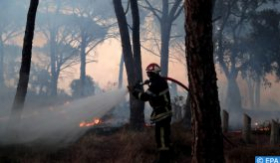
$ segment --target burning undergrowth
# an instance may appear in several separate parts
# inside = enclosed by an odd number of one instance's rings
[[[101,120],[98,118],[93,118],[92,121],[87,122],[89,121],[82,121],[79,125],[79,127],[88,127],[97,125],[101,123]]]
[[[37,162],[55,162],[66,163],[83,162],[122,163],[124,162],[131,163],[135,162],[140,163],[152,163],[157,156],[156,145],[154,141],[154,127],[145,127],[144,132],[134,132],[127,130],[127,126],[117,127],[112,127],[109,133],[109,127],[105,130],[96,132],[101,128],[94,126],[83,136],[75,142],[66,147],[57,149],[43,148],[39,149],[34,147],[18,146],[8,146],[0,148],[0,162],[26,162],[30,163]],[[178,126],[174,126],[173,129],[172,139],[174,140],[173,153],[173,159],[177,162],[188,162],[190,154],[190,139],[191,137],[189,132],[183,132]]]
[[[280,148],[280,144],[274,145],[270,145],[270,129],[271,129],[269,121],[263,121],[265,122],[260,123],[252,128],[251,139],[249,143],[247,143],[243,140],[242,136],[242,132],[229,132],[224,135],[230,140],[233,145],[228,143],[229,142],[224,141],[225,154],[226,162],[229,163],[243,163],[254,162],[255,160],[255,156],[279,156],[280,154],[279,150]]]
[[[271,122],[267,120],[266,121],[260,122],[255,122],[253,128],[253,134],[263,134],[270,135],[271,129]]]
[[[129,130],[127,126],[102,126],[102,120],[101,123],[90,127],[84,135],[77,140],[66,147],[59,148],[49,148],[37,146],[22,146],[18,145],[12,146],[0,146],[0,162],[21,162],[25,163],[46,162],[72,163],[81,162],[121,163],[125,162],[130,163],[152,163],[157,156],[156,145],[154,139],[154,126],[146,126],[143,132],[133,132]],[[255,155],[280,155],[278,146],[273,147],[268,145],[269,141],[269,136],[264,134],[253,134],[251,143],[247,144],[242,141],[242,133],[229,133],[225,136],[231,141],[238,146],[233,147],[224,140],[225,150],[225,157],[228,163],[242,163],[253,162]],[[172,141],[173,145],[172,152],[172,158],[173,162],[185,163],[190,162],[191,154],[191,143],[192,135],[190,131],[184,130],[180,123],[172,124]]]

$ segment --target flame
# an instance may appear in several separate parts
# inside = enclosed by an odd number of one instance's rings
[[[79,127],[88,127],[96,125],[100,123],[102,121],[100,119],[96,118],[94,118],[91,122],[87,122],[83,121],[79,124]]]
[[[270,124],[264,124],[257,122],[255,122],[255,130],[258,131],[264,132],[269,131],[270,131]]]

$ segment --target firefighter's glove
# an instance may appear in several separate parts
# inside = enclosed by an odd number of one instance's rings
[[[139,93],[140,91],[141,93],[141,90],[142,86],[140,82],[138,82],[133,86],[127,86],[127,88],[130,94],[131,93],[134,97],[138,98],[137,97]]]
[[[154,125],[155,123],[155,121],[150,120],[150,125]]]
[[[141,90],[142,87],[141,82],[137,82],[134,86],[128,85],[130,86],[127,86],[128,91],[131,93],[135,91],[137,91]]]
[[[141,82],[137,82],[133,87],[133,90],[137,90],[140,91],[142,87],[142,86]]]

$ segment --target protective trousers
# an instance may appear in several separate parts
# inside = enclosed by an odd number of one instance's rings
[[[169,117],[157,122],[156,121],[155,128],[155,136],[159,153],[160,154],[159,157],[158,163],[169,163],[170,157],[170,127],[171,117]]]

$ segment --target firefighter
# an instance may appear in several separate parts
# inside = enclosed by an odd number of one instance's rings
[[[147,66],[146,71],[149,80],[145,82],[149,87],[146,92],[141,91],[142,85],[144,84],[138,83],[133,87],[128,87],[133,96],[138,99],[144,101],[148,101],[153,109],[152,113],[150,118],[151,122],[155,124],[155,136],[157,147],[159,151],[159,156],[158,163],[168,163],[170,159],[170,127],[172,112],[171,110],[170,95],[167,81],[160,75],[160,67],[157,63],[152,63]]]

